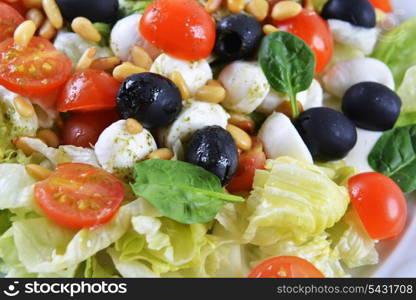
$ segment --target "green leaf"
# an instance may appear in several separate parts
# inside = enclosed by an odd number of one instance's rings
[[[283,31],[279,31],[268,35],[264,37],[260,47],[259,56],[259,61],[265,75],[273,89],[279,92],[288,94],[291,102],[292,112],[295,117],[299,114],[296,102],[296,94],[309,88],[313,80],[315,65],[315,58],[313,52],[304,41],[292,34]]]
[[[400,187],[404,193],[409,193],[416,190],[416,168],[416,125],[408,125],[410,126],[398,127],[385,132],[374,146],[369,155],[368,158],[369,165],[376,171],[384,174],[394,180]]]
[[[200,167],[184,162],[153,159],[138,163],[134,166],[134,176],[136,181],[132,186],[134,192],[148,201],[156,207],[165,216],[184,224],[203,223],[213,220],[219,209],[224,205],[225,201],[234,202],[244,201],[243,198],[225,193],[218,178],[213,174]]]
[[[110,36],[111,32],[111,25],[106,23],[98,22],[97,22],[93,24],[93,25],[100,34],[102,38],[101,39],[98,44],[102,47],[108,47],[109,45]]]

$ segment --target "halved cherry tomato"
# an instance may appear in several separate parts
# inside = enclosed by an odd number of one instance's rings
[[[4,41],[4,40],[13,36],[14,31],[18,25],[24,21],[24,19],[20,13],[14,8],[6,3],[0,2],[0,42]]]
[[[68,80],[64,87],[57,104],[57,108],[59,112],[76,111],[94,111],[114,108],[116,105],[116,95],[121,84],[115,79],[104,71],[91,69],[85,71],[76,73]]]
[[[139,27],[141,34],[148,42],[161,49],[168,54],[177,58],[191,61],[208,57],[211,53],[215,43],[215,24],[213,19],[196,0],[156,0],[147,7],[140,22]]]
[[[315,12],[304,8],[301,13],[294,17],[281,21],[273,20],[273,25],[277,27],[280,30],[289,32],[297,36],[303,40],[310,46],[314,53],[316,58],[316,65],[315,72],[318,73],[324,70],[324,69],[332,58],[333,50],[333,38],[326,21]]]
[[[40,182],[35,185],[35,199],[46,215],[60,225],[71,228],[78,229],[90,227],[108,222],[115,214],[124,198],[125,191],[122,182],[106,171],[88,164],[74,163],[59,164],[56,170],[45,180]]]
[[[13,1],[4,0],[0,0],[0,2],[1,2],[5,3],[9,5],[19,12],[22,16],[26,16],[25,15],[28,10],[29,9],[25,7],[21,0]]]
[[[83,112],[72,114],[62,127],[62,135],[64,144],[88,148],[95,144],[102,131],[114,122],[120,119],[119,114],[114,110],[107,111]]]
[[[378,240],[395,237],[401,233],[405,224],[407,216],[407,208],[405,196],[397,184],[390,178],[382,174],[375,172],[369,172],[356,175],[350,178],[348,183],[349,187],[349,192],[354,209],[356,210],[363,224],[371,238]]]
[[[277,256],[269,259],[261,263],[254,268],[248,277],[251,278],[323,278],[323,275],[313,264],[306,260],[299,257],[293,256]]]
[[[244,152],[240,155],[238,168],[235,174],[226,188],[231,193],[237,193],[251,190],[252,187],[256,169],[264,169],[266,159],[261,142],[256,139],[254,146],[251,150]]]
[[[387,13],[389,13],[393,11],[393,9],[390,0],[370,0],[370,2],[374,7],[379,9]]]
[[[52,43],[46,39],[38,37],[33,37],[28,46],[23,48],[16,46],[12,37],[0,43],[0,84],[12,91],[24,96],[34,97],[48,94],[62,85],[67,80],[71,70],[71,63],[70,59],[60,52],[56,50]]]

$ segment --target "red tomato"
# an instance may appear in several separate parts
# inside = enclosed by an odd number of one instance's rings
[[[113,110],[103,111],[74,113],[64,124],[62,128],[62,135],[64,144],[71,145],[88,148],[95,144],[98,138],[102,131],[114,122],[119,120],[119,116],[117,112]]]
[[[18,25],[24,21],[24,19],[20,13],[15,9],[9,5],[2,2],[0,2],[0,42],[1,42],[8,38],[13,36],[14,31]]]
[[[379,9],[387,13],[389,13],[393,11],[392,6],[390,0],[370,0],[370,2],[374,7]]]
[[[108,222],[115,214],[124,198],[125,191],[122,182],[109,173],[102,169],[87,164],[75,163],[68,163],[58,165],[56,170],[45,180],[40,182],[35,185],[35,199],[46,215],[57,223],[63,226],[78,229],[94,226]]]
[[[248,277],[251,278],[324,278],[323,274],[312,264],[308,261],[299,257],[293,256],[280,256],[271,258],[261,263],[254,268]]]
[[[114,108],[116,105],[116,95],[120,87],[120,83],[106,72],[99,70],[91,69],[73,74],[72,76],[65,85],[57,104],[57,108],[59,112],[76,111],[94,111]]]
[[[13,38],[8,38],[0,44],[0,84],[12,91],[24,96],[35,97],[48,94],[62,85],[67,79],[71,71],[71,63],[70,59],[60,52],[56,50],[52,43],[46,39],[34,36],[28,46],[24,48],[18,48],[14,43]]]
[[[249,191],[252,187],[256,169],[263,169],[266,161],[266,157],[263,151],[262,143],[256,140],[254,148],[250,150],[241,154],[239,160],[239,164],[236,172],[227,186],[227,190],[231,193],[238,193],[244,191]]]
[[[155,46],[160,48],[169,55],[182,59],[191,61],[208,57],[212,52],[215,42],[215,24],[213,19],[196,0],[156,0],[147,7],[140,22],[139,27],[142,36],[149,42]]]
[[[349,179],[349,192],[353,206],[357,212],[362,222],[371,238],[378,240],[395,237],[403,230],[406,221],[407,213],[406,199],[398,185],[388,177],[382,174],[374,172],[357,174]]]
[[[324,69],[332,58],[333,50],[333,38],[326,21],[313,11],[304,8],[301,13],[294,17],[281,21],[273,20],[273,25],[277,27],[280,30],[289,32],[297,36],[306,42],[310,46],[314,53],[316,58],[316,65],[315,72],[319,73],[324,70]]]

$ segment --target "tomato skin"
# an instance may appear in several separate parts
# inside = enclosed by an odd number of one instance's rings
[[[256,140],[255,145],[251,150],[244,152],[240,155],[238,168],[227,187],[228,192],[236,194],[245,191],[249,191],[252,187],[256,169],[264,169],[266,158],[262,145],[260,141]]]
[[[82,112],[71,115],[68,120],[64,122],[62,129],[62,136],[64,144],[68,145],[72,145],[80,147],[89,148],[95,144],[103,130],[113,123],[119,120],[119,114],[114,110],[110,110],[106,111]]]
[[[404,228],[407,216],[407,210],[406,199],[403,193],[397,184],[390,178],[382,174],[375,172],[369,172],[356,175],[350,178],[348,184],[350,197],[354,208],[358,214],[363,224],[371,238],[377,240],[392,238],[400,234]]]
[[[391,13],[393,10],[390,0],[369,0],[369,1],[374,7],[379,9],[385,12],[386,13]]]
[[[324,70],[332,57],[334,44],[331,32],[330,31],[327,22],[312,10],[303,9],[301,13],[294,17],[281,21],[273,20],[273,25],[277,27],[280,30],[294,34],[306,42],[305,43],[309,45],[314,53],[316,58],[316,65],[315,72],[318,73]]]
[[[277,256],[264,261],[255,267],[249,275],[248,278],[324,278],[323,274],[312,264],[308,261],[299,257],[293,256]]]
[[[120,205],[124,198],[125,191],[122,182],[106,171],[102,169],[86,164],[78,163],[67,163],[58,165],[56,170],[45,180],[37,183],[34,190],[36,202],[48,217],[63,226],[75,229],[85,228],[107,223],[116,213]]]
[[[2,2],[0,2],[0,42],[1,42],[8,38],[13,37],[14,30],[15,30],[18,25],[24,21],[24,19],[20,13],[14,8],[10,5]]]
[[[78,111],[94,111],[114,108],[116,105],[116,95],[120,87],[120,83],[106,72],[99,70],[89,69],[89,70],[78,72],[72,75],[63,88],[61,95],[58,100],[57,104],[57,108],[59,112]]]
[[[161,49],[168,54],[177,58],[190,61],[206,58],[211,54],[215,43],[215,24],[212,18],[197,1],[191,0],[156,0],[147,7],[140,21],[139,28],[141,35],[151,44]]]
[[[33,97],[41,97],[49,94],[64,84],[71,72],[72,64],[69,58],[62,53],[56,50],[52,43],[48,40],[40,37],[33,37],[27,47],[23,48],[18,48],[14,43],[13,38],[9,38],[0,43],[0,84],[12,91],[24,96]]]

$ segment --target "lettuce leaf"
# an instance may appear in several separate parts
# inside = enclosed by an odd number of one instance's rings
[[[146,0],[148,1],[142,0],[119,0],[119,11],[120,17],[124,17],[137,13],[143,13],[148,4],[149,4],[153,1],[151,0]]]
[[[395,125],[397,127],[404,126],[416,123],[416,84],[415,86],[416,78],[416,64],[407,70],[404,76],[402,83],[398,89],[397,92],[400,97],[402,101],[401,113]]]
[[[372,55],[374,57],[386,63],[390,68],[393,74],[395,80],[396,86],[400,86],[404,77],[405,73],[411,66],[416,65],[416,40],[414,37],[416,34],[416,16],[406,21],[385,34],[380,38]]]
[[[370,238],[362,224],[358,216],[353,209],[350,208],[342,219],[333,227],[328,230],[329,233],[332,240],[332,245],[334,249],[338,251],[341,261],[350,268],[361,267],[359,266],[370,265],[378,263],[378,254],[375,248],[375,241]]]

